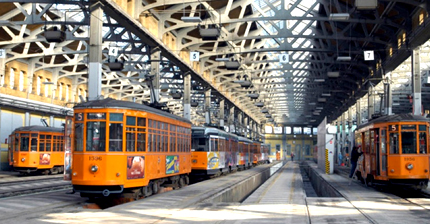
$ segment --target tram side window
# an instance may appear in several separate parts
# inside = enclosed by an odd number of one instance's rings
[[[74,143],[75,151],[83,151],[83,138],[84,130],[83,132],[84,127],[83,123],[75,123],[75,127],[74,140],[75,141]]]
[[[195,151],[207,151],[205,150],[206,146],[206,139],[204,138],[193,138],[192,141],[192,147],[194,150]]]
[[[390,154],[399,154],[399,148],[398,144],[399,142],[398,137],[398,133],[390,133]]]
[[[19,149],[21,150],[19,151],[24,151],[28,152],[29,150],[29,137],[21,137],[20,145]],[[18,141],[16,141],[16,144],[18,144]],[[16,147],[16,150],[18,150],[18,147]]]
[[[52,135],[46,135],[46,139],[45,144],[46,144],[45,147],[47,148],[45,148],[47,152],[50,152],[51,151]]]
[[[151,152],[153,150],[152,147],[152,135],[150,132],[148,135],[148,145],[147,146],[148,152]],[[148,131],[151,132],[151,130]]]
[[[402,132],[401,136],[402,140],[402,153],[405,154],[415,154],[417,153],[416,140],[416,132]]]
[[[121,123],[110,123],[109,126],[109,151],[112,152],[122,152],[123,134],[123,124]],[[127,134],[127,143],[129,139],[128,133]],[[128,145],[127,147],[127,152],[128,150]],[[134,147],[133,150],[131,151],[134,151]]]
[[[15,146],[14,151],[19,151],[19,134],[16,134],[15,140],[14,143],[14,148]],[[28,152],[28,136],[27,138],[27,148],[26,148]]]
[[[427,141],[426,132],[420,132],[419,135],[419,153],[422,154],[427,154]]]
[[[106,130],[106,123],[104,122],[87,122],[87,126],[86,135],[87,136],[86,143],[86,151],[105,151]]]
[[[137,151],[140,152],[145,152],[145,137],[146,137],[144,133],[138,133],[137,136]]]
[[[37,151],[37,147],[38,141],[36,136],[36,138],[32,137],[31,140],[31,144],[30,148],[31,146],[31,151]]]
[[[39,138],[39,152],[44,152],[45,150],[45,135],[40,135]]]

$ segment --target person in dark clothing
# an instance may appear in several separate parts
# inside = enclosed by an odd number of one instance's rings
[[[360,149],[359,151],[359,147],[355,146],[354,146],[351,152],[351,156],[350,160],[351,164],[351,172],[350,170],[349,178],[352,178],[355,172],[357,166],[357,162],[359,158],[363,153]]]

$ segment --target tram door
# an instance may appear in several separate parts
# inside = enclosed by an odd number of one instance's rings
[[[380,176],[380,158],[381,157],[380,154],[380,136],[379,129],[375,129],[375,135],[374,142],[375,146],[376,160],[376,172],[377,176]]]
[[[371,174],[375,174],[376,172],[376,160],[377,162],[376,155],[377,155],[375,147],[376,143],[375,134],[375,129],[371,129],[373,130],[370,130],[369,138],[370,154],[370,172]]]
[[[386,136],[387,130],[384,128],[380,130],[380,141],[379,139],[380,145],[380,155],[379,162],[380,166],[378,166],[379,173],[378,174],[382,176],[387,176],[387,151]]]

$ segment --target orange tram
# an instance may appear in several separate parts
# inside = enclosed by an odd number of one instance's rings
[[[262,148],[261,142],[256,142],[244,137],[238,136],[213,127],[192,127],[192,174],[198,176],[218,176],[224,173],[229,173],[238,170],[243,170],[251,167],[255,165],[268,162],[268,154],[269,148],[265,144]]]
[[[400,115],[392,115],[380,117],[358,127],[355,133],[355,139],[356,145],[361,145],[363,153],[358,162],[358,167],[356,173],[357,177],[366,185],[379,184],[387,184],[407,186],[417,189],[423,189],[427,188],[429,179],[429,122],[425,117],[407,114]]]
[[[8,146],[8,157],[9,163],[13,168],[15,170],[23,174],[31,173],[52,174],[62,173],[64,170],[64,129],[60,128],[40,126],[24,126],[26,127],[21,127],[14,130],[9,137]]]
[[[80,193],[82,197],[96,197],[130,192],[137,196],[147,196],[158,193],[161,187],[167,187],[180,188],[189,183],[189,174],[191,170],[191,122],[178,116],[140,104],[108,98],[80,103],[74,107],[74,119],[72,163],[72,172],[71,177],[74,191]]]

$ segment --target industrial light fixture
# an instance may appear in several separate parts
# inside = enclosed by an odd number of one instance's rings
[[[45,28],[44,35],[46,39],[47,42],[53,42],[57,43],[62,42],[65,40],[65,32],[60,30],[55,26],[54,26],[52,30],[46,30],[46,26]]]
[[[324,108],[322,107],[316,107],[317,110],[322,110]]]
[[[332,95],[329,93],[322,93],[321,96],[330,97]]]
[[[318,102],[326,102],[328,100],[325,98],[318,98]]]
[[[338,71],[336,72],[327,72],[327,76],[331,78],[336,78],[340,76],[340,72]]]
[[[309,105],[316,105],[316,103],[314,102],[310,102]]]
[[[337,61],[351,61],[351,57],[349,56],[338,56],[337,59]]]
[[[215,58],[215,61],[222,62],[230,61],[230,58]]]
[[[226,61],[225,64],[226,69],[229,70],[236,70],[240,67],[240,63],[237,61]]]
[[[220,34],[220,29],[216,27],[212,27],[204,28],[199,26],[199,29],[200,35],[202,38],[202,40],[217,40],[219,38]]]
[[[184,22],[188,22],[190,23],[192,22],[197,23],[202,22],[201,18],[199,17],[189,17],[184,16],[180,18],[182,19],[181,20]]]
[[[329,15],[329,19],[335,21],[345,21],[349,20],[350,14],[348,13],[332,13]]]
[[[378,3],[377,0],[359,0],[361,1],[356,0],[355,3],[355,7],[356,5],[357,10],[372,10],[376,9]]]
[[[43,82],[42,83],[42,84],[47,85],[52,85],[55,83],[51,81],[45,81]]]
[[[263,107],[264,105],[264,103],[262,102],[259,102],[255,103],[255,106],[259,107]]]
[[[314,79],[314,82],[324,82],[326,80],[324,79]]]
[[[259,95],[258,93],[250,93],[252,94],[248,94],[246,95],[252,99],[256,99],[260,96]]]
[[[190,104],[191,107],[197,107],[198,106],[198,102],[194,101],[193,100]]]
[[[262,108],[261,113],[268,113],[269,112],[268,109],[263,109]]]

